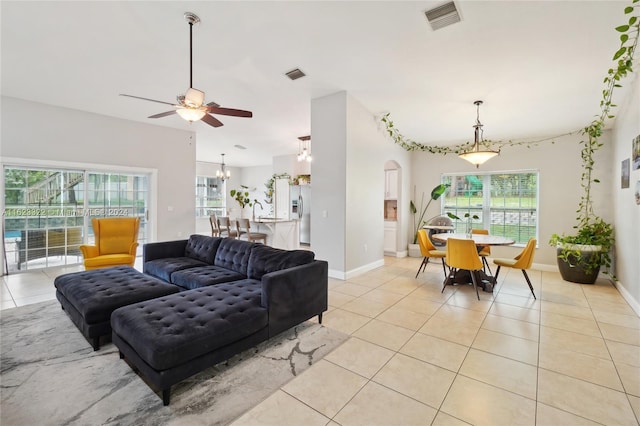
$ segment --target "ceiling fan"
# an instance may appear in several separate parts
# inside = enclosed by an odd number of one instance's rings
[[[199,17],[193,13],[189,12],[185,12],[184,16],[189,25],[190,41],[190,87],[184,95],[177,95],[177,104],[126,94],[119,94],[123,96],[149,101],[174,106],[175,110],[165,112],[149,116],[148,118],[160,118],[172,115],[176,113],[186,120],[190,122],[201,120],[214,127],[218,127],[223,126],[223,123],[210,114],[225,115],[239,117],[252,117],[252,112],[250,111],[220,107],[220,105],[214,102],[204,103],[204,92],[194,88],[192,82],[192,33],[193,25],[200,22]]]

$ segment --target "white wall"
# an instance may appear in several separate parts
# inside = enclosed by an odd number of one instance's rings
[[[157,185],[155,197],[151,202],[151,217],[155,216],[156,240],[169,240],[183,238],[195,231],[195,206],[194,195],[195,173],[195,133],[120,119],[2,96],[1,137],[2,159],[13,158],[26,160],[41,165],[52,162],[107,166],[153,169],[157,171]]]
[[[640,183],[640,170],[631,170],[629,188],[621,189],[621,162],[626,159],[632,160],[631,152],[632,140],[640,134],[640,78],[636,72],[634,80],[622,84],[631,86],[632,91],[627,98],[627,102],[621,105],[616,119],[612,142],[613,146],[612,166],[614,178],[610,186],[613,196],[613,208],[615,221],[616,251],[615,265],[618,282],[618,287],[623,295],[632,305],[640,316],[640,250],[640,205],[637,205],[634,199],[635,187]]]
[[[523,147],[505,147],[499,156],[488,161],[477,169],[472,165],[454,155],[443,156],[421,152],[414,152],[412,158],[412,182],[416,183],[418,199],[423,190],[427,197],[434,186],[438,184],[442,173],[504,171],[539,170],[539,225],[538,246],[533,263],[540,265],[547,265],[549,270],[557,270],[556,255],[555,248],[549,246],[548,241],[553,233],[573,234],[573,227],[576,223],[576,211],[582,191],[580,181],[582,170],[580,152],[580,134],[556,138],[555,143],[545,142],[531,148]],[[609,189],[612,178],[610,168],[611,144],[606,142],[610,139],[610,132],[605,132],[602,139],[605,144],[596,155],[596,172],[602,183],[595,184],[593,193],[596,213],[610,222],[613,218]],[[493,257],[514,257],[522,247],[496,247],[491,249]],[[429,214],[435,215],[440,207],[439,202],[435,207],[431,205]]]
[[[311,109],[311,131],[313,143],[312,185],[313,193],[311,204],[311,235],[312,247],[317,257],[328,261],[331,275],[338,278],[345,278],[381,265],[384,258],[383,242],[384,218],[383,214],[384,200],[384,163],[394,159],[401,167],[402,173],[401,182],[407,182],[409,178],[410,155],[387,139],[374,116],[344,91],[332,95],[312,100]],[[398,204],[408,204],[408,185],[403,184]],[[407,211],[400,210],[399,227],[406,229]],[[401,243],[406,245],[406,236]]]

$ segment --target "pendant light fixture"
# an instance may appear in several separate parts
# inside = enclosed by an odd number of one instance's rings
[[[304,161],[311,162],[312,158],[310,148],[310,141],[311,137],[310,135],[304,136],[297,138],[300,140],[299,145],[299,153],[297,159],[299,162]]]
[[[225,166],[224,157],[225,154],[221,154],[222,158],[221,167],[220,169],[216,171],[216,177],[219,179],[224,182],[225,180],[230,178],[231,175],[229,170],[226,170]]]
[[[490,149],[482,150],[481,151],[479,143],[483,141],[482,136],[483,131],[482,128],[483,126],[479,119],[479,108],[483,103],[483,101],[479,100],[474,102],[477,107],[477,116],[476,123],[474,126],[474,144],[471,150],[459,154],[459,157],[473,164],[478,168],[480,164],[482,164],[488,160],[499,154],[499,151],[489,150]]]

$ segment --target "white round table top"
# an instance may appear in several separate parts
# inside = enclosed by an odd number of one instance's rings
[[[471,238],[475,243],[477,245],[490,246],[507,245],[511,245],[516,242],[512,239],[502,236],[479,234],[471,234]],[[463,233],[439,233],[431,236],[431,238],[440,242],[446,242],[448,238],[461,239],[469,239],[468,235]]]

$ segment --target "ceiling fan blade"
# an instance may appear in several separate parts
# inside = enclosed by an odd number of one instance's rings
[[[248,117],[248,118],[252,117],[252,112],[243,110],[227,108],[211,106],[208,106],[208,111],[211,113],[239,117]]]
[[[218,127],[223,126],[223,123],[214,117],[208,114],[205,114],[201,121],[203,121],[210,125],[214,127]]]
[[[215,102],[210,102],[206,104],[207,106],[212,107],[220,107],[220,105]]]
[[[137,96],[125,94],[120,94],[120,96],[122,96],[134,98],[149,101],[164,104],[173,106],[177,106],[175,104],[167,102],[151,99]]]
[[[161,113],[156,114],[148,117],[149,118],[160,118],[175,114],[177,114],[176,113],[175,109],[174,111],[169,111]]]

